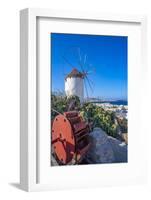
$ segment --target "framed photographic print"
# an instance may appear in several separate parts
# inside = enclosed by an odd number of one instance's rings
[[[21,19],[20,28],[21,37],[20,38],[21,49],[20,58],[21,63],[20,78],[20,109],[21,113],[20,130],[21,135],[20,150],[20,181],[22,189],[28,191],[49,190],[53,189],[91,187],[114,185],[123,185],[141,183],[146,182],[147,172],[146,173],[145,139],[146,135],[143,131],[144,126],[142,122],[142,94],[143,94],[146,65],[146,17],[142,16],[130,16],[81,13],[53,11],[46,9],[25,9],[20,12]]]

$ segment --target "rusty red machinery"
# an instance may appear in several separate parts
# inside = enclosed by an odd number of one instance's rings
[[[89,126],[81,117],[77,111],[69,111],[71,112],[66,112],[62,114],[58,114],[54,119],[52,125],[52,146],[55,156],[56,156],[59,163],[66,165],[67,164],[75,164],[81,162],[88,150],[90,146],[89,135],[90,130]]]

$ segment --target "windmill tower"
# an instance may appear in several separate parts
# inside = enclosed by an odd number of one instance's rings
[[[87,97],[88,100],[89,98],[88,92],[89,88],[92,94],[93,92],[93,83],[88,76],[90,73],[91,75],[92,70],[90,70],[90,64],[87,64],[86,61],[87,56],[86,55],[82,56],[80,49],[81,48],[77,48],[78,56],[79,57],[78,64],[80,68],[80,69],[74,67],[74,66],[64,55],[63,58],[66,63],[72,67],[72,69],[70,73],[66,74],[65,79],[65,92],[67,97],[72,96],[78,96],[80,100],[80,102],[83,102],[84,100],[84,96]],[[84,68],[86,65],[88,68],[86,71]],[[84,59],[81,58],[83,57]]]
[[[72,96],[74,95],[79,97],[80,101],[83,102],[84,98],[84,74],[79,71],[75,68],[66,76],[65,81],[65,92],[67,97]]]

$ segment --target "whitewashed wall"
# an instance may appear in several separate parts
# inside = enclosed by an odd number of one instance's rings
[[[79,97],[81,102],[83,101],[84,95],[83,79],[78,77],[70,77],[72,78],[67,78],[65,81],[65,92],[67,96],[70,96],[75,95]]]

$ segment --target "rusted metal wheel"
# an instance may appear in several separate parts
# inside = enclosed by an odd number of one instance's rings
[[[71,163],[71,164],[80,162],[88,150],[90,145],[89,139],[88,137],[89,131],[89,127],[87,123],[85,123],[76,111],[73,111],[69,112],[65,112],[62,116],[62,114],[57,115],[54,120],[52,126],[52,146],[55,153],[59,161],[63,164],[67,164]]]

